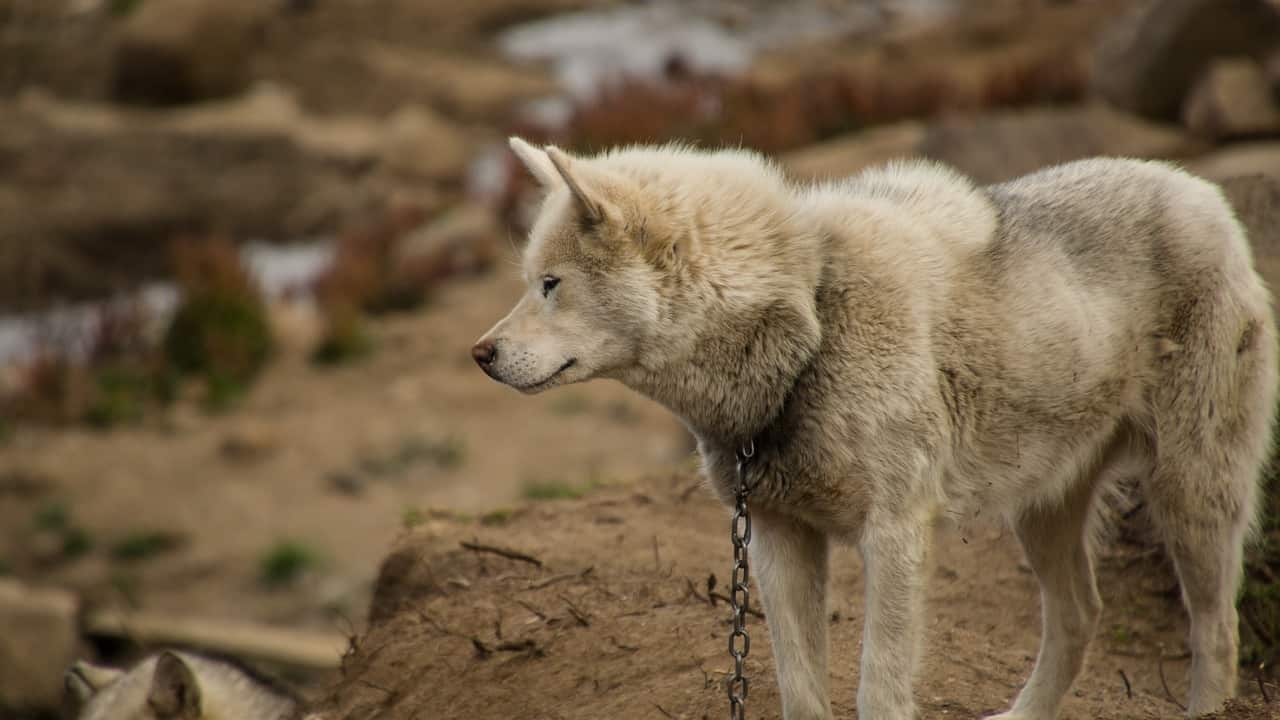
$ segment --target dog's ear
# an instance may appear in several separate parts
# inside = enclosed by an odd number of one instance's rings
[[[554,146],[547,146],[545,153],[560,177],[569,188],[576,204],[585,219],[590,223],[595,224],[604,220],[607,214],[605,206],[592,183],[588,172],[580,164],[575,162],[570,156]]]
[[[556,187],[561,181],[559,174],[546,152],[531,145],[518,137],[512,136],[509,140],[509,145],[514,154],[518,157],[541,186],[548,188]]]
[[[86,701],[95,694],[116,681],[124,675],[123,671],[103,666],[99,666],[83,661],[77,661],[67,671],[64,676],[64,685],[66,693],[74,702],[81,702]]]
[[[148,696],[148,704],[158,718],[177,720],[197,720],[201,715],[201,692],[197,681],[189,666],[178,656],[167,651],[158,656]]]

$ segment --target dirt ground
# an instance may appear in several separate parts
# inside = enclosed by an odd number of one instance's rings
[[[531,399],[494,382],[474,367],[469,345],[504,314],[519,293],[514,271],[504,266],[486,278],[445,286],[422,312],[389,318],[375,326],[376,351],[363,361],[338,369],[319,369],[306,362],[313,322],[305,311],[277,312],[284,349],[243,404],[225,416],[207,415],[193,400],[140,427],[101,432],[85,428],[20,428],[0,449],[0,559],[9,572],[78,591],[91,604],[346,631],[364,620],[376,564],[403,525],[431,514],[431,507],[472,515],[510,508],[526,495],[567,494],[678,465],[690,452],[686,433],[665,410],[613,384],[597,383]],[[288,539],[315,556],[311,568],[292,584],[272,588],[260,582],[260,565],[273,546]],[[131,560],[118,557],[121,543],[157,531],[177,536],[178,547]],[[75,557],[63,552],[63,534],[50,530],[50,516],[60,513],[86,536],[90,546]]]
[[[729,610],[723,601],[708,602],[708,576],[718,578],[715,594],[723,594],[731,558],[728,515],[691,474],[655,475],[633,486],[608,489],[579,500],[527,506],[499,526],[440,516],[401,538],[383,566],[375,598],[371,632],[360,637],[344,663],[343,677],[313,709],[332,719],[398,718],[704,718],[724,715]],[[995,527],[941,528],[929,593],[928,648],[916,692],[923,718],[973,718],[1006,708],[1033,664],[1039,633],[1038,590],[1011,534]],[[1186,694],[1186,624],[1171,571],[1156,554],[1118,543],[1100,560],[1100,586],[1107,608],[1086,669],[1066,703],[1063,720],[1179,717]],[[863,612],[860,560],[851,548],[834,553],[830,601],[832,696],[836,716],[853,717]],[[781,717],[765,623],[754,617],[747,624],[751,634],[749,715],[761,718]],[[1264,703],[1247,671],[1241,683],[1245,697],[1225,718],[1280,718],[1280,706]],[[460,547],[462,541],[522,552],[542,565]]]

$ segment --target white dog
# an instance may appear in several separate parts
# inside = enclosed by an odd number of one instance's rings
[[[914,716],[913,683],[921,651],[924,586],[934,518],[992,510],[1012,523],[1042,586],[1043,638],[1035,670],[1004,719],[1052,719],[1081,666],[1101,611],[1090,551],[1098,497],[1117,475],[1137,473],[1152,516],[1175,562],[1190,618],[1190,716],[1214,711],[1235,692],[1238,636],[1235,605],[1243,543],[1254,518],[1260,469],[1269,451],[1277,378],[1275,320],[1242,229],[1216,187],[1161,163],[1099,158],[1053,168],[985,189],[936,164],[901,163],[826,185],[793,185],[761,157],[744,151],[698,152],[679,147],[629,148],[586,159],[512,140],[512,148],[548,193],[522,261],[527,290],[514,309],[472,348],[477,362],[493,378],[528,393],[598,377],[613,378],[671,408],[696,434],[710,484],[724,501],[732,498],[735,450],[754,441],[751,557],[759,573],[786,719],[829,718],[825,593],[829,542],[838,538],[857,542],[866,564],[866,610],[858,705],[863,720],[905,720]]]
[[[66,672],[65,681],[68,692],[80,706],[78,720],[281,720],[292,715],[298,699],[290,692],[233,664],[189,653],[167,651],[149,656],[127,671],[95,665],[80,660]]]

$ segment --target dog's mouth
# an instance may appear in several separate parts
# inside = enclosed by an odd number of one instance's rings
[[[545,389],[559,377],[564,372],[576,364],[576,358],[571,358],[566,361],[556,370],[547,377],[539,382],[523,386],[516,388],[526,393],[533,393]]]

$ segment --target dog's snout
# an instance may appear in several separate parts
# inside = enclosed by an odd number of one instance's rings
[[[482,368],[491,365],[495,360],[497,356],[497,350],[496,345],[491,341],[485,340],[474,345],[471,352],[474,359]]]

